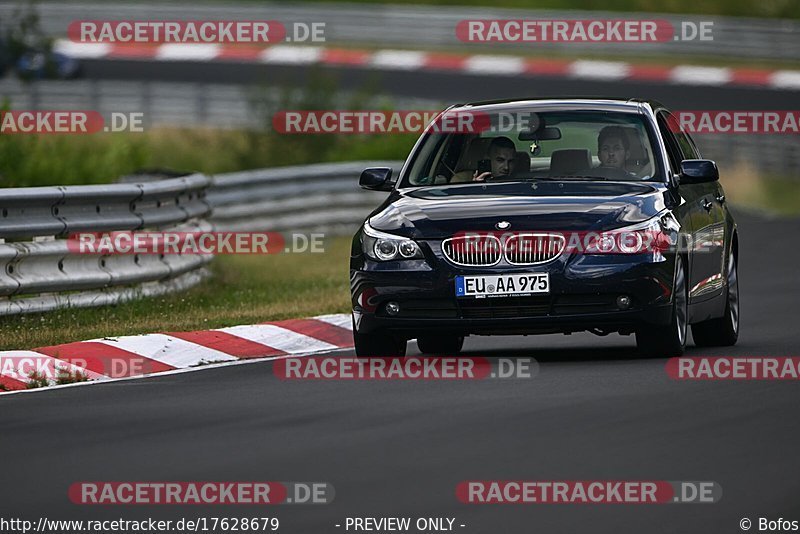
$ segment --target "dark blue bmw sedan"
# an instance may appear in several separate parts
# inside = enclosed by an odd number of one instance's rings
[[[644,355],[672,356],[683,353],[690,325],[697,346],[734,345],[740,329],[737,268],[738,244],[736,225],[727,207],[716,164],[705,159],[668,110],[655,101],[566,99],[505,101],[459,105],[445,110],[420,138],[396,178],[391,168],[371,168],[361,173],[361,187],[390,193],[384,202],[370,214],[353,238],[350,272],[355,345],[358,356],[404,356],[408,339],[416,339],[423,353],[452,354],[461,350],[465,336],[580,332],[633,334]],[[454,123],[456,128],[436,127]]]

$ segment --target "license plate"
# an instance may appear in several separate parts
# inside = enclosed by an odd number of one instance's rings
[[[523,273],[519,274],[493,275],[456,276],[456,297],[471,297],[478,298],[516,295],[521,296],[535,294],[548,294],[549,290],[549,273]]]

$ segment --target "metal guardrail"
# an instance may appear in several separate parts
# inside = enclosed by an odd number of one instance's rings
[[[211,179],[203,175],[196,174],[156,182],[128,184],[0,189],[0,315],[52,310],[58,308],[108,304],[144,295],[160,294],[185,288],[197,283],[209,273],[204,268],[212,257],[199,255],[143,255],[131,254],[109,255],[77,254],[69,249],[66,237],[77,232],[97,232],[168,228],[186,231],[210,227],[203,219],[211,210],[204,198]]]
[[[721,173],[739,164],[744,164],[765,176],[779,176],[784,179],[796,181],[800,181],[800,140],[796,134],[749,134],[745,135],[719,134],[693,134],[692,136],[704,157],[718,161]]]
[[[679,27],[681,22],[713,22],[713,41],[673,41],[657,43],[541,43],[511,44],[467,45],[476,50],[515,48],[577,52],[655,54],[740,57],[796,60],[800,39],[800,22],[789,20],[666,14],[568,10],[528,10],[485,7],[467,7],[382,4],[377,5],[345,3],[339,4],[247,4],[203,5],[183,3],[82,3],[39,2],[38,6],[43,30],[51,36],[65,36],[69,22],[76,20],[278,20],[286,24],[297,22],[324,22],[327,43],[357,43],[420,48],[467,46],[456,39],[455,28],[459,21],[466,19],[528,19],[535,20],[558,19],[664,19]],[[15,5],[0,5],[0,18],[10,15]]]
[[[356,183],[360,172],[369,166],[393,166],[398,172],[403,162],[367,161],[278,168],[226,174],[210,177],[198,174],[162,180],[94,186],[41,187],[0,189],[0,316],[53,310],[63,308],[107,305],[139,297],[158,295],[186,289],[202,281],[209,273],[206,266],[214,256],[193,254],[185,255],[122,254],[110,255],[78,254],[70,251],[65,238],[72,233],[145,230],[197,231],[324,231],[329,234],[345,233],[354,229],[366,213],[374,209],[387,194],[359,190]]]
[[[370,212],[386,197],[386,193],[366,191],[358,188],[357,180],[362,170],[367,167],[386,166],[393,167],[396,174],[402,167],[403,161],[364,161],[342,163],[309,165],[298,167],[287,167],[226,174],[214,177],[206,199],[213,209],[209,221],[220,231],[324,231],[330,234],[341,234],[354,230],[364,215]]]

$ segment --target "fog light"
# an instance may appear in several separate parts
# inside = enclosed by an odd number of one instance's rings
[[[385,309],[387,314],[392,316],[396,316],[400,311],[400,307],[398,303],[394,302],[390,302],[386,304]]]
[[[631,300],[629,296],[625,295],[621,295],[617,297],[616,302],[617,307],[621,310],[625,310],[631,307]]]

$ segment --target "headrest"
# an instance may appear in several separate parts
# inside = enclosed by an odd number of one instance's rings
[[[531,168],[531,159],[530,155],[526,152],[517,151],[515,157],[515,173],[526,173],[530,172]]]
[[[553,152],[551,156],[550,170],[551,174],[560,175],[566,175],[592,168],[591,153],[589,149],[561,149]]]

